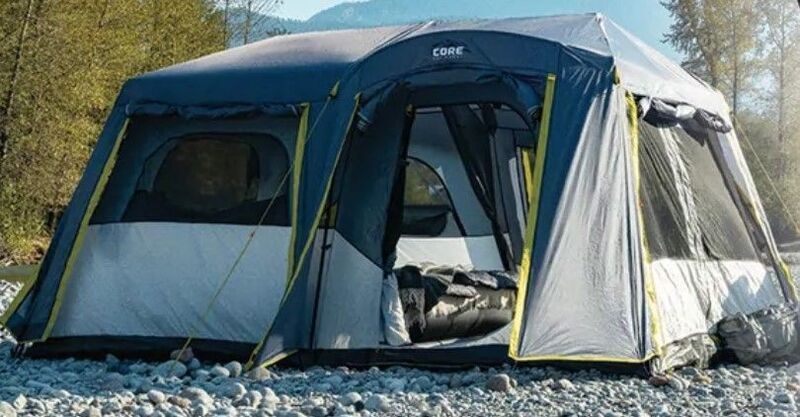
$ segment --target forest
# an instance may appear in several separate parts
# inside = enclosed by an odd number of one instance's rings
[[[199,57],[237,44],[253,42],[266,34],[253,30],[282,4],[279,0],[13,0],[0,2],[0,264],[35,262],[43,253],[82,172],[114,99],[125,80],[135,75]],[[674,21],[663,39],[684,55],[684,67],[723,93],[728,99],[745,152],[779,241],[795,240],[800,229],[793,219],[800,218],[800,162],[800,117],[795,110],[800,102],[800,12],[795,0],[663,0]],[[265,36],[280,36],[286,32],[277,27]]]

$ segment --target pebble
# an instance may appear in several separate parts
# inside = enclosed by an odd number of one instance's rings
[[[243,384],[236,382],[229,382],[219,387],[218,391],[219,395],[237,400],[243,397],[247,391]]]
[[[150,402],[156,405],[163,403],[166,399],[166,395],[160,391],[156,390],[151,390],[146,393],[147,397]]]
[[[234,378],[239,377],[242,373],[243,368],[242,364],[237,361],[231,361],[223,367],[229,371],[229,376]]]
[[[186,374],[188,370],[186,366],[182,363],[174,360],[170,360],[159,365],[153,369],[153,376],[159,376],[164,378],[171,377],[182,377]]]
[[[370,411],[387,412],[390,410],[390,403],[387,397],[379,394],[369,396],[364,402],[365,409]]]
[[[349,392],[341,397],[340,399],[340,403],[345,406],[350,406],[363,401],[361,396],[359,393],[355,392]]]
[[[450,372],[435,372],[401,367],[358,369],[317,367],[305,369],[255,368],[243,375],[242,363],[204,364],[195,355],[173,355],[168,362],[152,363],[118,358],[110,354],[100,361],[73,359],[53,360],[11,359],[13,341],[0,329],[0,417],[63,415],[75,416],[198,417],[230,416],[235,417],[384,417],[451,417],[471,415],[483,417],[582,416],[602,417],[736,416],[782,417],[797,416],[800,387],[800,367],[727,365],[707,370],[688,368],[647,379],[635,376],[609,375],[592,369],[574,372],[544,367],[500,367],[482,370],[477,368]],[[3,285],[0,281],[0,309],[3,305]]]
[[[170,360],[176,360],[182,363],[187,364],[192,361],[195,357],[191,347],[189,347],[184,350],[176,350],[170,353]]]
[[[511,378],[506,373],[501,373],[492,376],[487,380],[486,385],[486,389],[490,391],[501,392],[509,392],[512,388]]]
[[[270,371],[264,367],[256,366],[246,374],[247,378],[257,381],[263,381],[269,379],[272,375]]]
[[[6,402],[2,401],[0,401],[0,417],[17,417],[17,412],[15,408],[10,404]]]
[[[212,377],[218,377],[227,378],[231,376],[230,372],[227,368],[220,365],[216,365],[211,368],[209,372]]]

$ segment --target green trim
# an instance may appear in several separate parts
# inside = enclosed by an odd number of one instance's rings
[[[656,289],[653,281],[651,268],[652,258],[645,227],[642,196],[640,157],[639,116],[637,104],[633,95],[628,91],[625,96],[627,109],[628,125],[632,149],[631,156],[634,180],[634,191],[636,195],[636,210],[640,242],[643,284],[645,291],[645,301],[650,317],[650,333],[652,345],[655,351],[655,356],[662,356],[663,348],[660,316],[658,308]]]
[[[331,188],[335,172],[338,166],[344,147],[345,143],[354,123],[361,101],[361,92],[354,97],[354,106],[345,132],[345,136],[335,158],[332,171],[329,176],[328,180],[313,223],[305,242],[303,249],[297,262],[298,266],[302,265],[313,242],[322,217],[325,211],[326,205]],[[278,312],[282,309],[287,298],[301,270],[299,267],[295,269],[287,283],[287,287],[282,298]],[[262,347],[271,333],[271,328],[264,336],[252,352],[248,361],[245,367],[248,369],[254,367],[255,357]],[[265,361],[264,364],[271,365],[292,354],[294,351],[281,352]]]
[[[340,81],[337,81],[329,93],[329,97],[332,98],[336,98],[334,97],[338,96],[340,85]]]
[[[89,222],[97,206],[117,160],[119,149],[129,123],[129,119],[126,119],[121,127],[111,152],[105,163],[103,170],[90,198],[87,208],[84,214],[76,237],[71,249],[62,277],[50,315],[47,325],[40,341],[46,340],[50,335],[55,324],[58,313],[62,305],[66,289],[71,278],[73,270],[79,254],[83,246],[84,241]]]
[[[294,283],[301,270],[300,265],[302,265],[313,243],[315,235],[320,223],[322,217],[325,211],[325,208],[334,177],[334,172],[339,162],[343,148],[341,145],[334,161],[333,169],[327,181],[322,199],[316,213],[315,218],[304,245],[296,264],[298,267],[295,268],[287,284],[287,290],[284,295],[284,299],[288,295],[288,291]],[[361,94],[356,94],[354,109],[351,115],[347,126],[346,135],[348,135],[354,122],[360,103]]]
[[[310,106],[309,102],[301,104],[302,112],[297,135],[294,160],[292,166],[293,171],[292,184],[291,231],[290,244],[288,249],[287,272],[287,283],[289,282],[294,270],[295,249],[298,218],[299,196],[300,182],[302,174],[304,154],[305,147],[307,140],[309,122]]]
[[[548,74],[546,84],[544,103],[535,158],[535,163],[533,167],[532,192],[528,197],[530,202],[529,206],[520,272],[520,281],[510,339],[509,348],[509,356],[516,361],[523,361],[528,359],[519,355],[520,336],[525,307],[529,276],[531,272],[532,252],[538,218],[538,214],[545,163],[545,159],[549,138],[549,133],[557,78],[555,74]],[[526,177],[526,184],[530,181]]]
[[[0,268],[0,281],[14,282],[21,283],[22,287],[6,310],[0,317],[0,325],[6,326],[7,321],[16,310],[29,292],[37,280],[40,265],[27,265],[21,266],[4,267]]]
[[[535,190],[533,180],[533,168],[535,156],[530,148],[522,148],[522,162],[524,179],[525,183],[526,199],[529,208],[532,203],[533,197]]]

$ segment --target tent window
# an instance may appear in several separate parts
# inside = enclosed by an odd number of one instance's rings
[[[173,139],[160,152],[156,152],[145,165],[156,166],[157,170],[150,184],[140,178],[140,186],[131,201],[124,217],[124,221],[157,221],[250,224],[256,224],[275,196],[275,200],[264,224],[288,225],[288,210],[285,184],[282,190],[277,189],[281,178],[288,168],[288,157],[280,142],[274,139],[242,140],[234,135],[193,135],[189,137]]]
[[[426,236],[433,237],[442,235],[447,227],[449,219],[454,212],[446,186],[440,176],[430,167],[417,159],[409,158],[406,168],[406,176],[404,190],[404,203],[402,233],[404,235]]]
[[[248,145],[241,143],[229,143],[214,139],[200,139],[183,142],[172,150],[167,156],[156,177],[153,189],[154,193],[162,195],[165,203],[179,210],[203,216],[208,216],[240,206],[245,203],[255,201],[259,177],[259,168],[255,151]]]
[[[640,131],[640,162],[645,229],[650,250],[654,258],[693,259],[759,259],[739,210],[726,184],[709,142],[713,135],[688,121],[689,125],[656,125],[649,123],[642,123]]]

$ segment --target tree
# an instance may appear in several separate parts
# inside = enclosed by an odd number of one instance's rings
[[[23,0],[0,3],[0,40],[11,39],[0,43],[0,129],[4,135],[5,150],[0,169],[0,258],[27,259],[34,249],[45,245],[73,191],[107,115],[124,80],[134,75],[224,49],[224,28],[221,14],[211,0]]]
[[[665,37],[675,48],[686,55],[685,67],[708,81],[712,86],[725,93],[732,104],[734,116],[738,114],[742,100],[752,86],[751,82],[757,69],[756,41],[761,30],[762,20],[753,7],[752,0],[665,0],[661,2],[675,20]]]
[[[786,174],[787,164],[788,140],[795,128],[797,119],[789,114],[788,109],[797,107],[797,93],[799,77],[795,75],[795,69],[800,62],[800,14],[791,0],[759,0],[758,9],[762,15],[765,23],[763,38],[765,53],[764,67],[766,76],[771,83],[767,93],[763,98],[769,111],[777,117],[777,138],[782,156],[778,162],[778,170],[777,175],[782,178]]]
[[[273,15],[283,3],[283,0],[218,0],[218,6],[222,11],[225,24],[225,37],[227,45],[246,44],[264,37],[285,33],[282,28],[270,27],[265,30],[263,26],[268,24]]]

